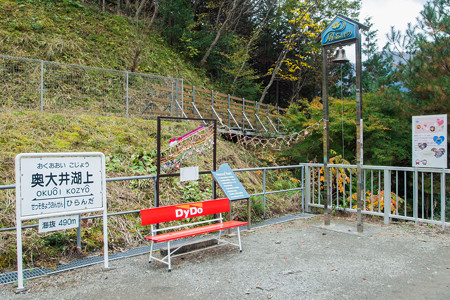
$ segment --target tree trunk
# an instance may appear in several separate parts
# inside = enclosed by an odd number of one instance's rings
[[[152,26],[155,20],[159,10],[159,5],[158,0],[154,0],[154,11],[152,17],[150,21],[149,26],[150,27]]]
[[[294,31],[290,36],[287,42],[286,42],[282,51],[278,57],[275,67],[272,73],[271,78],[267,86],[265,87],[260,99],[259,102],[263,103],[262,102],[267,94],[277,74],[281,68],[283,62],[291,48],[295,38],[301,28],[300,29],[297,25],[297,29],[295,26],[293,31]]]
[[[213,42],[210,45],[208,49],[202,59],[200,63],[201,67],[205,67],[204,66],[206,63],[206,61],[210,55],[215,46],[219,40],[223,29],[224,29],[227,19],[222,25],[217,33],[215,38]]]
[[[283,62],[286,57],[289,48],[292,42],[292,36],[285,45],[277,60],[276,66],[275,67],[272,73],[271,78],[268,84],[265,88],[263,92],[259,101],[260,102],[262,103],[271,86],[272,85],[275,78],[280,69]]]
[[[147,0],[142,0],[139,2],[140,1],[136,1],[136,9],[135,18],[138,19],[140,14],[142,10],[145,6],[147,4]]]
[[[236,83],[238,78],[239,78],[242,71],[245,66],[250,50],[251,46],[253,43],[257,38],[262,29],[265,25],[267,21],[269,15],[276,2],[274,1],[270,7],[269,7],[267,12],[263,20],[255,33],[253,34],[246,47],[245,57],[238,72],[234,78],[231,89],[233,95],[234,92]]]
[[[203,57],[200,62],[201,67],[205,66],[206,62],[212,51],[218,42],[222,33],[223,29],[227,27],[230,21],[235,13],[237,8],[239,7],[240,1],[241,0],[233,0],[231,7],[227,14],[225,21],[222,24],[217,32],[216,36]],[[217,25],[218,24],[218,20],[220,17],[220,12],[222,9],[222,7],[219,11],[216,21]],[[234,20],[235,23],[239,20],[236,17],[237,20]]]

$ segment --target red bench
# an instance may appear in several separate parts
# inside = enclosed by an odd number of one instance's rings
[[[242,248],[239,227],[248,224],[247,222],[233,221],[223,222],[222,212],[230,211],[230,202],[228,198],[212,200],[160,207],[141,210],[141,222],[143,226],[147,225],[151,225],[151,235],[144,238],[151,241],[149,260],[150,263],[153,259],[168,265],[169,273],[171,270],[171,258],[175,252],[179,250],[183,245],[172,251],[170,247],[170,241],[189,237],[191,238],[203,234],[219,231],[218,239],[218,245],[222,245],[229,244],[237,246],[242,253]],[[178,220],[194,218],[209,215],[216,215],[219,214],[219,216],[212,219],[186,223],[182,225],[172,226],[159,229],[154,226],[156,224]],[[152,255],[154,243],[161,243],[167,242],[168,253],[164,258],[160,259]],[[233,228],[237,227],[238,244],[221,239],[221,231],[227,229]],[[170,231],[166,233],[159,233],[162,231]],[[180,229],[184,227],[192,227],[185,229]],[[203,224],[209,225],[198,226]]]

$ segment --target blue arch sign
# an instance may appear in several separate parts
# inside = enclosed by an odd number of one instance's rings
[[[339,14],[322,33],[321,40],[322,46],[326,46],[338,43],[342,45],[343,44],[350,44],[354,42],[358,36],[358,30],[360,26],[365,27],[365,26],[346,17]]]

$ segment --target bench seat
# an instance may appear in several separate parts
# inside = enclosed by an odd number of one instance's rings
[[[152,241],[157,243],[161,242],[165,242],[169,241],[193,236],[222,230],[237,227],[249,224],[247,222],[235,221],[227,221],[227,222],[212,224],[204,226],[186,229],[173,232],[170,232],[162,234],[150,236],[145,237],[146,240]]]
[[[226,245],[233,245],[239,248],[242,253],[242,247],[240,235],[240,226],[248,225],[248,222],[234,221],[232,220],[223,222],[222,212],[230,212],[230,200],[227,198],[197,202],[193,202],[167,206],[145,209],[141,210],[141,222],[142,226],[151,225],[151,235],[143,238],[151,242],[149,256],[149,262],[155,260],[168,265],[168,270],[171,271],[171,257],[183,254],[175,254],[178,250],[182,248],[186,241],[177,246],[173,251],[170,245],[171,241],[179,239],[190,238],[203,234],[215,232],[220,232],[214,238],[218,240],[218,244],[210,247]],[[168,251],[166,256],[161,258],[155,257],[153,254],[154,243],[166,242]],[[237,243],[221,238],[221,234],[224,229],[237,228]],[[154,225],[167,222],[178,221],[179,219],[183,224],[160,228]],[[203,220],[197,220],[200,216],[213,216],[213,219]]]

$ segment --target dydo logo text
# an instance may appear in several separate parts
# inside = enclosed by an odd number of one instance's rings
[[[175,209],[176,218],[182,217],[187,218],[194,217],[203,213],[203,207],[202,203],[196,203],[198,204],[193,204],[183,205],[177,206],[177,209]]]

